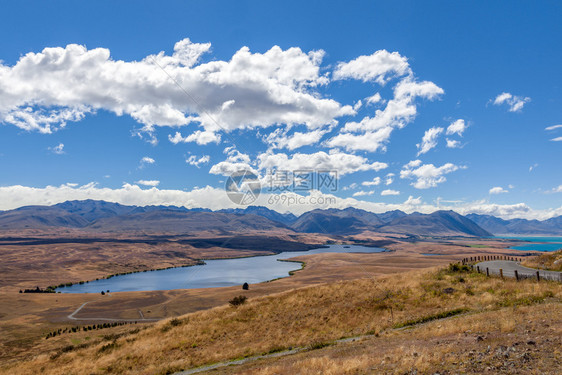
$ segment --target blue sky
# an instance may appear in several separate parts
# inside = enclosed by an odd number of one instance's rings
[[[28,204],[49,204],[68,199],[96,198],[135,204],[171,204],[217,208],[233,206],[222,190],[226,176],[234,166],[245,165],[263,176],[269,169],[295,169],[329,165],[340,173],[336,207],[355,206],[375,211],[394,209],[428,212],[441,208],[511,217],[545,218],[562,214],[562,140],[562,98],[562,27],[559,22],[562,6],[559,2],[462,2],[440,1],[348,2],[192,1],[151,3],[122,1],[86,3],[58,2],[52,8],[42,2],[2,2],[0,58],[0,210]],[[273,206],[280,211],[301,212],[321,206],[311,204],[297,207]],[[375,117],[378,110],[392,115],[395,121]],[[400,85],[408,93],[400,100],[395,91]],[[391,111],[388,104],[394,100],[404,107]],[[366,99],[378,93],[380,101],[369,104]],[[413,110],[410,116],[400,116],[400,110]],[[363,119],[375,119],[370,128]],[[281,146],[292,138],[293,147]],[[425,152],[420,153],[426,132]]]

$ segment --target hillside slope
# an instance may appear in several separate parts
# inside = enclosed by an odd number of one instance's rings
[[[397,327],[408,326],[465,312],[474,315],[487,314],[482,321],[489,322],[488,326],[468,324],[452,326],[462,329],[454,337],[461,337],[464,331],[475,330],[485,337],[488,331],[499,327],[508,332],[517,326],[507,322],[521,307],[545,304],[525,321],[547,319],[546,308],[550,311],[548,318],[556,318],[561,305],[562,291],[556,283],[537,283],[532,280],[516,281],[512,279],[488,278],[485,275],[457,268],[449,268],[436,271],[421,271],[307,287],[265,297],[260,297],[238,306],[224,306],[159,322],[153,325],[126,330],[121,329],[118,334],[93,335],[88,332],[79,331],[47,340],[49,344],[59,343],[60,349],[50,353],[13,364],[1,370],[12,375],[36,373],[51,374],[91,373],[100,374],[169,374],[183,370],[226,360],[282,351],[296,347],[321,348],[340,338],[371,334],[384,334]],[[556,321],[549,320],[553,325],[541,325],[543,331],[555,338],[559,330]],[[441,363],[428,353],[419,362]],[[542,367],[555,364],[553,358],[543,357]],[[386,360],[400,362],[403,355],[397,354]],[[438,336],[440,332],[428,332],[427,338]],[[461,369],[456,361],[451,370]],[[511,343],[520,339],[511,335]],[[68,345],[69,339],[79,344]],[[470,342],[479,342],[473,335]],[[91,338],[84,341],[86,334]]]

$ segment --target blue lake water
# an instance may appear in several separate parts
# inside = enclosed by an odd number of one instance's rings
[[[562,237],[499,237],[497,238],[511,239],[525,241],[534,242],[532,243],[519,245],[511,247],[511,249],[526,251],[538,251],[549,252],[558,250],[562,248]]]
[[[366,247],[353,245],[329,245],[329,247],[299,252],[284,252],[272,255],[233,259],[205,260],[206,264],[187,267],[182,267],[146,272],[142,272],[117,276],[107,279],[101,279],[82,284],[76,284],[69,287],[56,288],[63,293],[98,293],[109,290],[113,292],[185,289],[223,287],[241,285],[246,282],[252,284],[289,276],[289,272],[300,269],[301,263],[278,261],[298,256],[325,253],[374,253],[386,251],[381,248]]]

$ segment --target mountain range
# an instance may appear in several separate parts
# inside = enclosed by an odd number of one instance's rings
[[[50,206],[27,206],[12,210],[0,212],[0,230],[44,229],[55,228],[77,228],[99,232],[154,232],[188,234],[207,231],[222,234],[252,231],[275,231],[348,235],[369,231],[382,233],[436,236],[466,236],[485,237],[493,234],[540,235],[562,235],[562,216],[543,221],[519,219],[505,220],[493,216],[472,214],[463,216],[453,211],[439,211],[429,214],[414,213],[410,214],[397,210],[379,214],[351,207],[344,209],[318,209],[306,212],[298,217],[290,213],[283,214],[265,207],[251,206],[244,209],[226,209],[218,211],[171,206],[131,206],[97,200],[70,201]]]
[[[562,216],[555,217],[542,221],[537,220],[517,219],[506,220],[489,215],[470,214],[465,216],[479,225],[479,226],[496,235],[547,235],[562,236]]]

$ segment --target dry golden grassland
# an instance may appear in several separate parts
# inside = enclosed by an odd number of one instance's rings
[[[541,269],[545,270],[562,271],[562,250],[557,251],[543,254],[533,257],[528,258],[521,264],[527,267]]]
[[[460,373],[481,374],[558,374],[562,364],[562,320],[560,303],[543,303],[529,306],[503,308],[476,314],[467,314],[444,320],[438,320],[406,330],[389,330],[377,335],[284,357],[254,361],[242,365],[221,368],[220,374],[272,375],[277,374],[308,374],[329,375],[352,374],[456,374]]]
[[[45,373],[50,374],[163,374],[221,361],[283,350],[292,347],[320,348],[339,338],[370,334],[387,335],[393,328],[418,324],[453,314],[448,312],[465,312],[467,320],[460,324],[442,323],[438,328],[449,334],[468,329],[475,324],[485,335],[494,327],[485,325],[495,320],[505,332],[516,326],[518,317],[515,313],[525,306],[544,306],[545,311],[554,309],[553,317],[561,311],[562,289],[559,283],[527,280],[518,282],[510,279],[487,278],[483,275],[463,270],[444,268],[338,282],[302,288],[264,297],[250,298],[248,302],[238,307],[223,306],[159,322],[136,331],[121,328],[120,334],[112,335],[46,352],[33,358],[3,367],[3,372],[11,374]],[[529,319],[544,319],[539,310],[529,310]],[[401,352],[399,348],[388,355],[396,361]],[[404,369],[420,360],[413,359],[411,364],[404,363]],[[434,334],[430,331],[426,331],[428,340]],[[447,322],[461,322],[453,317]],[[423,356],[431,353],[419,350]],[[66,338],[72,340],[72,333]]]

